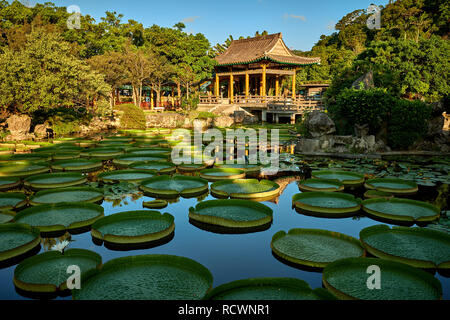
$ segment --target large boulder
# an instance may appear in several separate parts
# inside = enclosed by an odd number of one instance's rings
[[[353,82],[351,88],[358,90],[365,90],[376,87],[375,86],[374,83],[374,80],[373,71],[371,70]]]
[[[233,124],[234,126],[234,117],[226,116],[222,116],[214,118],[214,126],[217,127],[224,128],[231,127]]]
[[[318,111],[314,111],[307,116],[305,122],[306,127],[309,134],[314,138],[319,138],[328,135],[336,133],[336,127],[333,121],[326,113]]]
[[[13,115],[6,120],[10,134],[7,138],[7,140],[14,141],[26,140],[30,138],[31,134],[30,136],[31,119],[28,115]]]
[[[47,130],[51,128],[47,121],[43,124],[40,124],[35,126],[34,130],[34,134],[36,138],[41,139],[46,138],[48,133]]]

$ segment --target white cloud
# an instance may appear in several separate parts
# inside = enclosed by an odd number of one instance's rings
[[[186,23],[192,23],[196,21],[196,20],[200,18],[200,16],[190,16],[192,17],[188,17],[182,20],[181,22]]]
[[[306,17],[301,15],[297,15],[291,14],[286,13],[285,15],[284,13],[283,19],[287,20],[290,19],[295,19],[297,20],[306,21]]]

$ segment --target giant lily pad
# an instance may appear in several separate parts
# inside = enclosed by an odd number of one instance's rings
[[[450,269],[450,235],[446,233],[429,229],[423,228],[392,227],[392,229],[385,225],[378,225],[363,229],[360,233],[361,242],[369,253],[380,258],[401,262],[420,268],[431,268]]]
[[[46,252],[29,258],[23,261],[15,268],[13,281],[16,287],[28,292],[43,293],[52,293],[65,290],[67,289],[67,280],[70,275],[67,272],[68,267],[75,265],[80,268],[82,274],[86,271],[100,267],[102,261],[101,256],[94,252],[82,249],[69,249],[63,253],[56,251]]]
[[[409,195],[417,193],[418,189],[418,185],[415,182],[406,180],[390,178],[385,178],[381,179],[376,179],[366,180],[365,187],[370,190],[376,190],[389,193],[395,195]]]
[[[343,183],[347,187],[356,187],[361,185],[364,183],[365,179],[364,175],[359,173],[354,172],[342,171],[312,171],[312,177],[318,179],[337,180]]]
[[[261,167],[260,165],[252,164],[239,164],[235,163],[237,164],[226,164],[218,165],[219,168],[223,168],[236,169],[244,170],[247,175],[252,175],[260,173]]]
[[[86,159],[77,159],[63,160],[54,162],[51,166],[53,170],[64,171],[73,171],[88,172],[98,170],[102,168],[103,164],[101,161],[93,159]]]
[[[382,259],[368,258],[349,258],[336,261],[325,267],[323,274],[323,282],[326,288],[336,296],[341,299],[384,300],[439,300],[442,296],[442,286],[440,282],[430,274],[420,269],[401,263]],[[372,267],[379,268],[380,274],[380,289],[369,289],[368,283],[371,275],[368,271]]]
[[[20,178],[8,177],[2,177],[4,178],[0,178],[0,190],[3,191],[4,191],[16,188],[20,186],[21,182]]]
[[[393,198],[391,199],[379,198],[377,199],[369,199],[362,202],[363,210],[369,215],[394,221],[407,222],[426,222],[433,221],[439,218],[440,214],[440,210],[436,207],[428,203],[414,200]]]
[[[200,177],[201,177],[209,181],[234,180],[239,179],[244,179],[246,175],[245,171],[240,169],[226,168],[216,168],[214,169],[205,169],[200,171]]]
[[[246,200],[231,200],[212,200],[199,203],[195,208],[189,208],[189,218],[204,223],[233,228],[250,228],[265,225],[272,222],[273,210],[263,204],[253,202]]]
[[[271,244],[271,248],[276,255],[295,264],[318,268],[322,268],[330,263],[340,259],[352,257],[360,257],[364,256],[364,249],[359,240],[341,233],[333,232],[325,230],[311,229],[293,229],[288,232],[280,231],[274,235]]]
[[[313,290],[310,287],[305,281],[293,278],[255,278],[235,281],[216,287],[207,295],[206,299],[213,300],[235,300],[239,301],[256,300],[260,301],[273,300],[335,300],[336,298],[327,291],[321,288]]]
[[[12,222],[15,216],[15,212],[11,211],[0,211],[0,224],[4,224],[7,223]]]
[[[207,168],[207,165],[205,164],[197,164],[193,163],[191,164],[182,164],[178,166],[178,168],[179,172],[184,173],[198,172]]]
[[[47,233],[63,231],[67,230],[70,231],[87,227],[91,225],[103,216],[104,208],[98,205],[90,203],[59,203],[61,204],[49,205],[41,205],[25,209],[17,214],[14,220],[19,223],[23,223],[38,228],[43,233]]]
[[[171,155],[172,149],[168,148],[141,148],[137,147],[139,148],[131,148],[127,150],[128,155],[129,154],[136,155],[162,155],[167,157],[167,156]]]
[[[209,270],[194,260],[182,257],[166,255],[145,255],[141,256],[130,256],[111,260],[104,264],[100,270],[87,272],[82,278],[82,290],[73,290],[73,296],[74,300],[192,300],[204,298],[212,285],[213,279]]]
[[[167,197],[171,198],[180,196],[187,197],[191,197],[205,193],[209,189],[208,181],[201,178],[176,175],[172,177],[164,175],[165,176],[158,176],[145,180],[141,182],[140,189],[151,196],[160,197]]]
[[[19,209],[23,207],[27,204],[27,197],[24,193],[16,192],[12,193],[10,192],[8,193],[0,193],[0,210],[12,210]]]
[[[174,217],[168,213],[162,214],[157,211],[130,211],[128,212],[123,212],[104,217],[92,225],[91,235],[95,238],[109,243],[118,244],[134,244],[145,243],[162,239],[172,234],[175,228]]]
[[[314,192],[318,191],[331,192],[339,192],[344,191],[344,185],[340,182],[337,180],[315,179],[309,179],[299,183],[299,189],[303,192]]]
[[[26,253],[30,251],[36,247],[40,245],[40,235],[39,230],[23,224],[10,223],[6,224],[0,224],[0,261],[4,261],[21,255]]]
[[[21,161],[17,162],[11,162],[4,164],[0,164],[0,177],[26,177],[38,174],[49,172],[50,170],[49,166],[45,163],[40,162],[34,163],[26,161]]]
[[[141,154],[137,155],[129,154],[125,154],[114,159],[113,162],[117,167],[124,168],[128,167],[133,164],[138,162],[153,161],[166,161],[168,160],[168,156],[159,154]]]
[[[30,200],[30,204],[34,206],[44,204],[53,204],[67,202],[65,203],[84,202],[90,202],[94,203],[102,200],[104,196],[102,190],[94,188],[88,187],[72,187],[68,188],[62,188],[47,190],[40,191],[35,194]]]
[[[261,199],[266,198],[275,197],[279,194],[280,190],[280,186],[276,183],[272,181],[268,180],[263,180],[259,181],[255,179],[241,179],[239,180],[228,180],[220,181],[216,182],[211,185],[211,191],[214,196],[219,197],[245,199]]]
[[[155,174],[146,170],[118,170],[112,171],[102,173],[98,175],[98,179],[104,182],[121,182],[138,183],[142,181],[153,177]]]
[[[305,214],[316,216],[332,218],[340,218],[353,216],[360,211],[361,207],[360,200],[355,198],[354,196],[350,194],[331,192],[305,192],[307,193],[297,194],[293,196],[293,204],[298,211]]]
[[[173,164],[169,162],[165,161],[149,161],[145,162],[140,162],[134,163],[128,167],[132,168],[130,169],[141,170],[146,170],[154,172],[161,174],[171,174],[176,172],[177,167]]]
[[[60,188],[74,186],[82,184],[86,182],[87,178],[80,173],[74,173],[68,172],[66,173],[52,173],[37,175],[28,178],[24,180],[24,185],[35,189],[47,189]]]
[[[113,147],[109,148],[98,148],[86,149],[88,150],[82,152],[81,155],[83,157],[95,159],[105,160],[109,160],[124,154],[124,150],[120,148],[116,148]]]

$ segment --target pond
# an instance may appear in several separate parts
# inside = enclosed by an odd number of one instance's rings
[[[272,237],[279,231],[288,231],[294,228],[313,229],[320,229],[342,233],[358,239],[360,231],[365,228],[383,223],[364,216],[337,219],[313,217],[299,213],[293,208],[292,197],[300,192],[298,182],[305,179],[299,173],[291,172],[287,168],[285,177],[280,178],[286,186],[279,197],[261,202],[273,210],[273,224],[250,233],[237,234],[223,233],[218,229],[207,225],[195,223],[189,219],[189,208],[194,207],[201,201],[217,199],[209,193],[198,198],[181,198],[169,201],[168,206],[159,212],[169,212],[175,219],[175,229],[174,236],[158,246],[133,250],[121,250],[96,244],[89,231],[79,234],[65,235],[61,237],[42,239],[40,252],[49,251],[51,246],[61,239],[71,239],[69,248],[79,248],[94,251],[102,257],[103,263],[116,258],[137,255],[154,254],[177,255],[195,260],[210,270],[214,278],[213,287],[241,279],[274,277],[297,278],[306,281],[313,289],[322,287],[322,270],[306,267],[298,267],[277,257],[271,250]],[[143,203],[154,200],[126,183],[121,183],[112,189],[101,204],[106,216],[125,211],[144,210]],[[0,300],[37,298],[15,288],[13,281],[15,265],[0,268]],[[450,300],[450,278],[436,272],[434,276],[442,285],[444,299]],[[311,160],[313,170],[319,168],[322,164],[332,161],[328,159]],[[307,160],[286,156],[286,158],[303,165]],[[365,190],[358,190],[355,194],[361,198]],[[97,173],[89,175],[89,181],[95,180]],[[71,295],[64,297],[50,297],[57,299],[72,299]],[[432,193],[430,200],[435,200],[437,192]],[[105,168],[113,169],[109,161]],[[91,186],[98,186],[95,181]]]

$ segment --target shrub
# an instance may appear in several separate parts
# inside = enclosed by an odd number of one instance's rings
[[[220,115],[213,114],[215,113],[202,111],[198,113],[197,118],[197,119],[202,120],[206,120],[211,118],[213,119],[219,116]]]
[[[144,111],[140,108],[132,104],[123,104],[118,106],[118,110],[122,111],[123,113],[120,118],[121,127],[125,129],[146,129],[146,117]]]

